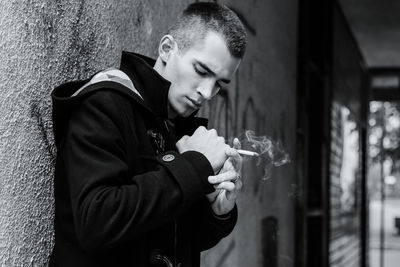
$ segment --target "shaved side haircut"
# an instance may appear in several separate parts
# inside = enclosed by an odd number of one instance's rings
[[[204,39],[206,34],[210,31],[213,31],[221,35],[225,41],[229,51],[232,56],[238,58],[242,58],[245,52],[247,43],[247,38],[245,29],[242,23],[236,14],[232,10],[225,6],[210,2],[201,2],[197,3],[193,3],[186,8],[173,26],[169,30],[169,34],[173,36],[178,45],[179,50],[182,54],[196,42]]]

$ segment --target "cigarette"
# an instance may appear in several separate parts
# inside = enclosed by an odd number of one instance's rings
[[[239,154],[251,156],[258,156],[260,155],[256,152],[245,150],[237,149],[237,151]]]

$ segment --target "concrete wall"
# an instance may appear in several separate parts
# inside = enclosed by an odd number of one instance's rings
[[[150,1],[141,0],[121,1],[79,1],[9,0],[0,3],[0,172],[0,266],[46,266],[52,243],[53,194],[52,181],[54,156],[56,152],[53,145],[50,91],[57,85],[67,80],[87,77],[95,71],[111,66],[118,66],[121,50],[131,50],[154,57],[158,40],[169,24],[170,18],[174,18],[190,1],[180,0],[170,1],[166,0]],[[232,87],[223,98],[219,98],[203,110],[202,114],[217,111],[212,117],[212,124],[229,136],[238,135],[245,129],[254,129],[259,134],[266,134],[282,140],[290,155],[295,155],[295,117],[297,1],[252,0],[246,1],[225,1],[244,17],[249,30],[249,50]],[[277,240],[278,266],[293,266],[294,240],[294,199],[296,192],[294,181],[294,164],[274,170],[270,180],[261,181],[262,171],[255,169],[252,163],[246,163],[244,192],[239,201],[240,219],[233,235],[222,242],[213,250],[203,254],[203,266],[262,266],[264,261],[261,232],[261,220],[269,216],[277,217],[279,232],[270,240]],[[224,102],[229,109],[220,111]]]

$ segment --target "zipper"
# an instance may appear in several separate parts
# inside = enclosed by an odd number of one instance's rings
[[[164,124],[166,128],[168,133],[170,132],[170,130],[168,126],[168,124],[166,120],[164,120]]]
[[[174,220],[174,266],[177,266],[177,253],[178,237],[178,225],[176,217]]]

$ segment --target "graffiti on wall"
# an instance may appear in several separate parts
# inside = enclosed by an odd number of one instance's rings
[[[228,89],[225,88],[221,90],[217,96],[207,104],[205,106],[199,113],[199,115],[209,118],[209,128],[215,128],[219,134],[223,135],[229,142],[235,137],[241,137],[246,129],[251,129],[258,133],[263,133],[266,129],[265,121],[266,117],[264,113],[255,106],[252,95],[250,95],[243,98],[245,92],[240,93],[240,86],[239,73],[236,73],[233,83],[235,84],[232,88]],[[239,113],[240,104],[245,102],[243,110]]]

